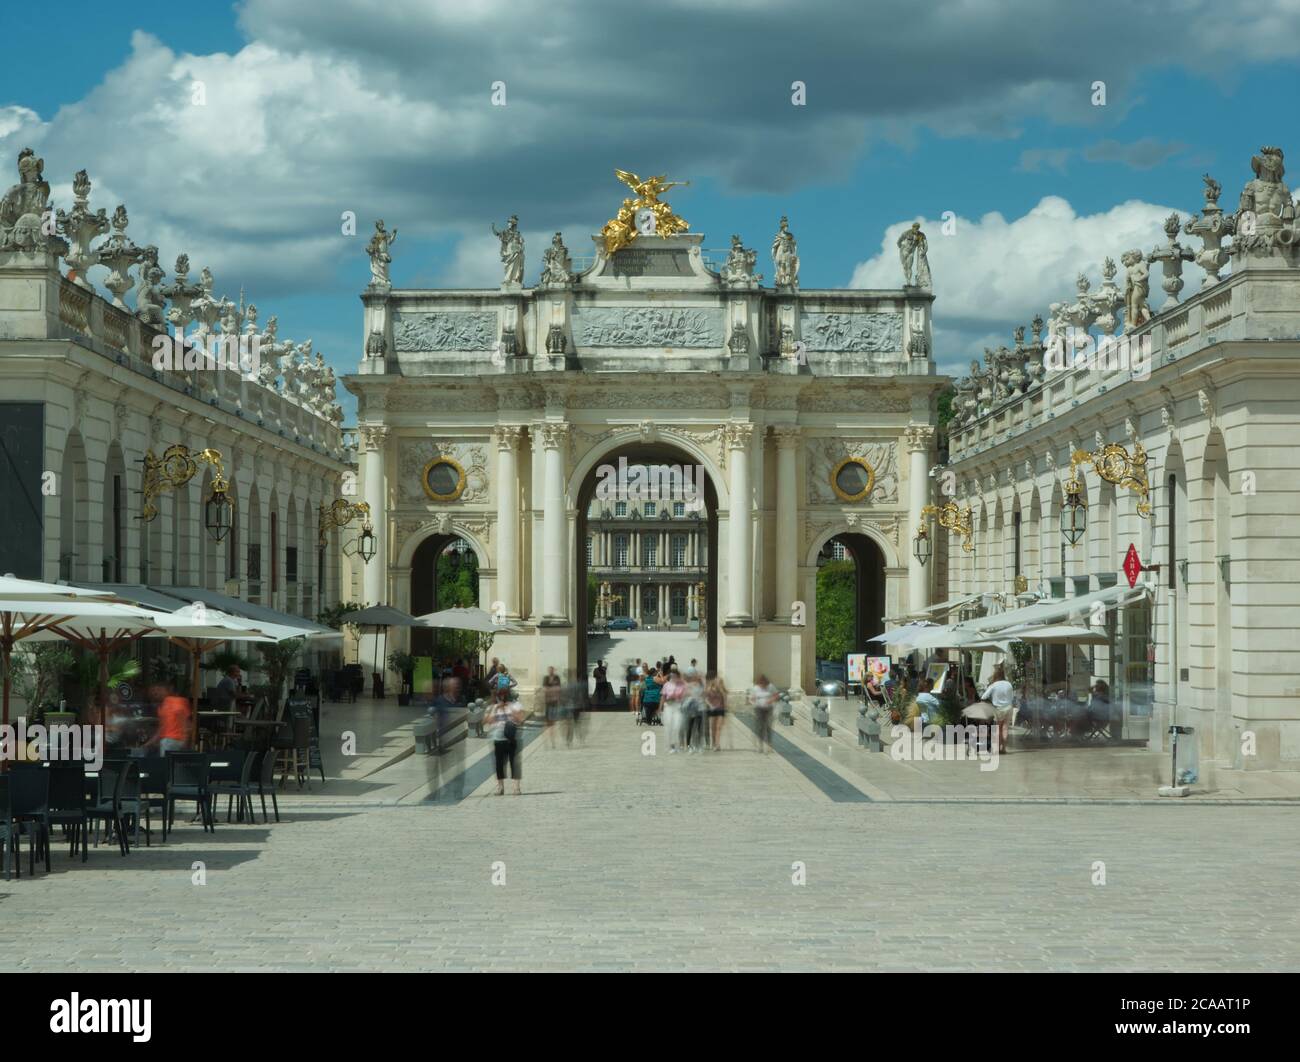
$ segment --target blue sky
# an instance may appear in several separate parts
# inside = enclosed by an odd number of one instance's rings
[[[692,180],[668,198],[715,249],[739,232],[770,275],[767,248],[782,213],[798,238],[804,287],[895,286],[899,280],[893,241],[900,226],[921,218],[930,232],[936,295],[936,356],[943,369],[959,367],[1071,289],[1080,269],[1097,281],[1102,257],[1162,242],[1159,219],[1200,209],[1202,172],[1223,182],[1223,208],[1233,210],[1253,153],[1267,142],[1300,153],[1287,139],[1300,93],[1300,69],[1289,55],[1300,21],[1291,0],[1247,0],[1231,9],[1198,0],[1140,10],[1104,0],[1088,5],[1010,0],[988,15],[960,0],[926,6],[817,0],[797,8],[767,0],[630,5],[582,0],[526,5],[493,0],[393,0],[381,7],[337,0],[252,0],[236,5],[141,2],[123,8],[87,3],[5,11],[5,37],[58,45],[9,49],[0,72],[0,151],[9,162],[28,143],[41,154],[61,206],[73,171],[85,167],[96,184],[92,206],[128,205],[135,242],[159,244],[166,265],[182,250],[216,273],[218,294],[246,293],[293,339],[311,337],[340,375],[354,370],[361,349],[359,292],[369,278],[363,246],[375,216],[400,229],[392,275],[399,286],[493,285],[499,268],[489,224],[517,212],[528,239],[527,282],[535,281],[545,239],[558,228],[578,255],[623,197],[613,167]],[[357,212],[359,236],[347,239],[338,230],[342,210]],[[959,217],[956,234],[942,240],[938,220],[946,210]],[[489,105],[492,81],[507,82],[507,107]],[[189,107],[193,79],[205,81],[207,105]],[[794,79],[807,83],[807,106],[790,105]],[[1106,106],[1091,105],[1093,81],[1106,81]]]

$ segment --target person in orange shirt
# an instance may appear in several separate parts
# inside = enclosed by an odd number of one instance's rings
[[[188,699],[180,695],[169,685],[154,686],[153,696],[158,705],[157,711],[158,727],[157,731],[146,747],[157,745],[162,755],[174,751],[183,751],[189,747],[191,728],[190,705]]]

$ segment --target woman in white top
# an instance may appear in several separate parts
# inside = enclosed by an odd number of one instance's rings
[[[509,763],[511,777],[514,783],[514,795],[521,795],[521,772],[519,752],[518,729],[523,720],[522,708],[518,701],[508,701],[508,690],[498,690],[496,703],[492,707],[485,721],[490,730],[490,738],[494,743],[495,765],[497,780],[496,795],[503,795],[506,764]]]
[[[999,728],[999,752],[1006,753],[1007,732],[1015,710],[1015,689],[1006,678],[1004,668],[999,666],[993,670],[992,680],[983,693],[983,699],[992,705]]]

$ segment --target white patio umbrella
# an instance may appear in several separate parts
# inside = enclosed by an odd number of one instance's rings
[[[0,602],[5,600],[36,601],[53,601],[71,599],[113,599],[113,594],[109,591],[86,589],[65,584],[45,582],[18,578],[11,574],[0,575]]]
[[[477,607],[451,608],[417,617],[417,624],[421,626],[484,633],[519,632],[523,628],[504,622],[496,622],[488,612]]]
[[[3,723],[9,723],[12,650],[19,640],[48,641],[62,638],[78,643],[100,654],[101,713],[106,702],[107,654],[153,627],[152,613],[97,592],[83,596],[47,597],[27,600],[12,597],[0,598],[0,660],[3,667]],[[36,584],[36,586],[57,586],[57,584]],[[12,585],[12,577],[3,577]]]
[[[524,629],[509,623],[495,621],[490,613],[478,607],[455,607],[417,617],[417,621],[420,626],[444,629],[467,631],[482,634],[509,633],[520,631]]]
[[[216,648],[227,641],[274,642],[301,635],[301,631],[290,628],[280,628],[278,637],[263,630],[264,626],[278,626],[251,622],[215,609],[208,608],[200,602],[189,605],[170,613],[155,613],[157,628],[154,634],[167,637],[172,643],[191,653],[192,667],[191,693],[192,717],[191,743],[196,742],[197,736],[200,663],[203,653]],[[293,634],[285,635],[288,630],[293,630]]]
[[[1104,630],[1064,624],[1045,625],[1014,628],[997,632],[997,638],[1010,638],[1038,644],[1093,645],[1110,645],[1110,640]]]
[[[928,621],[914,621],[888,630],[877,636],[867,639],[868,643],[880,643],[905,649],[909,651],[914,648],[913,639],[925,632],[935,630],[937,625]]]

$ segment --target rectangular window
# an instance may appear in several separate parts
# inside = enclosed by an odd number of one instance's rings
[[[616,517],[627,517],[627,503],[624,501],[616,501],[614,513]]]
[[[685,513],[685,503],[682,501],[675,501],[673,504],[673,516],[676,518],[684,517]]]
[[[648,519],[653,519],[656,515],[656,506],[654,502],[644,502],[642,508],[643,516]]]
[[[586,562],[589,567],[593,564],[593,540],[592,536],[587,536],[586,541]]]
[[[671,562],[673,566],[678,568],[684,567],[686,563],[687,543],[687,537],[684,535],[674,535],[672,542],[672,557]]]
[[[297,547],[286,547],[285,556],[286,582],[292,584],[297,582],[298,568],[298,554]]]
[[[671,593],[671,613],[674,620],[685,620],[687,613],[687,593],[685,587],[679,586],[673,586]]]
[[[654,620],[658,619],[658,587],[654,585],[640,587],[641,597],[641,615],[647,619]]]
[[[658,542],[656,536],[648,536],[642,539],[642,565],[646,567],[654,567],[657,563],[657,548]]]
[[[624,568],[628,567],[628,537],[625,535],[619,535],[615,537],[615,567]]]

